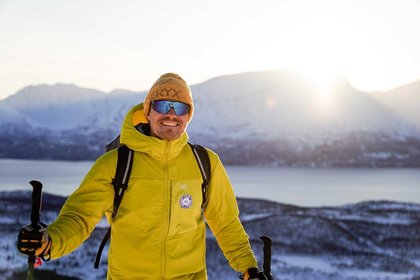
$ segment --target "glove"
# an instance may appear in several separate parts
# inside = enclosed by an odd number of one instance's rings
[[[29,256],[33,256],[40,257],[45,260],[44,257],[47,257],[49,260],[49,252],[52,244],[47,232],[47,226],[43,223],[39,223],[34,226],[30,225],[27,225],[21,228],[18,235],[17,248],[20,252]]]
[[[245,274],[244,273],[243,279],[246,280],[268,280],[267,278],[262,271],[259,271],[257,267],[256,269],[255,267],[253,268],[249,268]]]

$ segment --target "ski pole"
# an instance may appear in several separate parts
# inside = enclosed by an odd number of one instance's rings
[[[33,180],[29,182],[33,188],[32,193],[32,199],[31,220],[31,227],[35,229],[36,226],[40,221],[41,206],[42,200],[42,183],[38,181]],[[33,255],[28,256],[28,267],[27,280],[33,280],[34,278],[34,266],[36,258],[35,254],[35,250],[34,249]]]
[[[274,280],[273,276],[271,274],[271,249],[272,239],[267,236],[262,236],[259,238],[263,241],[264,245],[263,247],[264,257],[263,265],[264,275],[270,280]]]

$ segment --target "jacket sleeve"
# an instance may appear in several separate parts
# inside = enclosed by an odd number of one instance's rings
[[[110,162],[115,162],[117,156],[107,153],[96,161],[76,191],[68,197],[57,218],[48,228],[49,235],[52,241],[51,258],[55,259],[68,254],[79,247],[90,235],[95,226],[103,217],[105,212],[112,208],[114,195],[114,190],[111,183],[113,175],[110,171],[110,167],[106,167],[105,158]],[[115,157],[115,161],[109,161],[110,157]]]
[[[236,199],[228,176],[218,156],[211,156],[211,162],[212,166],[210,183],[208,187],[208,201],[204,213],[205,218],[217,241],[222,251],[232,268],[237,271],[244,273],[249,267],[257,267],[257,262],[250,245],[249,238],[244,229],[239,219],[239,211]]]

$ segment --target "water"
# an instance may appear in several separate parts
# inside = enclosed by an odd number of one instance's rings
[[[420,169],[386,168],[382,169],[346,168],[273,168],[251,167],[227,167],[228,172],[238,196],[253,198],[257,197],[300,206],[335,206],[369,200],[392,200],[396,201],[420,203]]]
[[[406,202],[420,203],[420,169],[407,169],[389,168],[385,169],[321,168],[282,168],[260,167],[248,167],[226,166],[228,173],[234,187],[237,197],[260,198],[302,206],[335,206],[369,200],[392,200]],[[39,161],[35,160],[18,160],[0,159],[0,190],[15,190],[30,189],[29,181],[34,179],[43,182],[45,192],[66,196],[72,193],[79,184],[91,166],[92,162]]]

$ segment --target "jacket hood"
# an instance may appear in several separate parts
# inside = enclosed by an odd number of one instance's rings
[[[188,136],[185,131],[177,140],[164,140],[154,137],[145,135],[134,127],[139,123],[146,123],[140,116],[144,116],[143,103],[142,103],[131,108],[126,115],[122,125],[121,132],[120,142],[133,150],[145,153],[158,160],[171,160],[177,157],[188,142]]]

